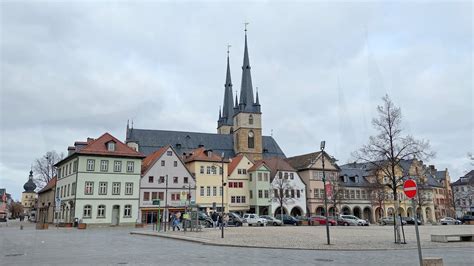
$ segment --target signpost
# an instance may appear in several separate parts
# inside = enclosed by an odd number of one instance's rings
[[[405,195],[412,200],[413,207],[415,214],[417,213],[416,209],[416,205],[414,197],[415,197],[418,191],[417,190],[417,185],[415,181],[413,180],[406,180],[404,183],[403,188]],[[418,218],[416,214],[415,216],[415,227],[417,242],[419,261],[420,266],[424,265],[423,264],[422,254],[420,240],[418,226]]]

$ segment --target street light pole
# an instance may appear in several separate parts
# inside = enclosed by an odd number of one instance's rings
[[[165,202],[164,219],[165,223],[164,226],[164,230],[166,233],[166,229],[168,222],[168,207],[167,203],[168,183],[168,175],[166,175],[166,181],[165,179],[166,184],[165,189]]]
[[[222,153],[221,160],[221,182],[222,186],[221,187],[221,238],[224,238],[224,228],[223,224],[224,214],[224,184],[225,186],[224,179],[224,153]]]
[[[328,215],[327,196],[326,183],[325,172],[324,153],[325,145],[325,141],[321,141],[320,148],[321,149],[322,165],[323,176],[322,180],[323,182],[324,198],[325,210],[326,228],[327,240],[327,244],[330,245],[330,237],[329,226]]]

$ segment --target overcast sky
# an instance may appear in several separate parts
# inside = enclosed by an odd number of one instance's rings
[[[473,7],[471,2],[457,3],[393,2],[388,4],[308,2],[292,3],[263,1],[253,2],[195,2],[179,3],[148,1],[112,3],[108,1],[89,1],[85,3],[1,1],[0,187],[6,187],[15,199],[19,199],[32,162],[49,150],[64,152],[75,141],[98,136],[107,131],[124,141],[127,119],[133,119],[136,128],[207,132],[215,132],[219,106],[223,103],[227,44],[231,44],[230,57],[234,90],[240,89],[244,39],[243,23],[247,20],[250,61],[254,86],[258,87],[263,116],[263,135],[272,134],[288,157],[318,150],[320,140],[326,140],[326,150],[344,164],[351,159],[350,154],[364,144],[372,133],[371,121],[383,96],[386,92],[402,110],[404,133],[430,141],[437,156],[429,162],[439,169],[448,168],[453,181],[472,168],[466,154],[473,151],[474,120],[473,97]]]

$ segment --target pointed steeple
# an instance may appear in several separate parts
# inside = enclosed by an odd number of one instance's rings
[[[256,88],[256,100],[255,105],[259,106],[260,104],[259,103],[258,88],[257,86]]]
[[[223,105],[222,112],[219,119],[218,125],[219,127],[223,125],[228,125],[232,126],[233,124],[233,119],[234,111],[233,107],[232,90],[232,86],[229,55],[230,51],[229,52],[230,45],[228,45],[227,48],[227,67],[226,74],[225,89]]]
[[[257,112],[254,107],[254,99],[252,82],[251,73],[251,69],[249,61],[249,56],[247,40],[247,27],[246,29],[247,23],[245,25],[245,39],[244,54],[242,70],[242,78],[241,85],[240,100],[239,107],[240,111],[245,112]]]
[[[221,113],[221,108],[219,105],[219,122],[222,118]]]

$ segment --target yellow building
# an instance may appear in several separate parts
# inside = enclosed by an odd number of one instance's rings
[[[228,200],[227,185],[228,179],[228,160],[222,158],[220,155],[216,154],[211,150],[207,150],[203,147],[191,151],[191,153],[186,153],[184,156],[184,161],[189,171],[194,175],[196,182],[196,203],[201,211],[210,212],[211,210],[221,212],[222,208],[222,201],[224,206],[224,212],[229,211]]]
[[[254,164],[245,154],[241,154],[233,158],[232,158],[229,164],[228,189],[228,193],[229,211],[233,212],[237,212],[241,214],[247,212],[250,208],[249,185],[248,171]]]
[[[36,185],[33,180],[33,171],[30,171],[30,174],[27,182],[23,186],[25,191],[22,193],[22,197],[21,202],[23,206],[24,212],[25,215],[30,216],[35,215],[35,207],[36,195],[35,188],[36,190]]]

